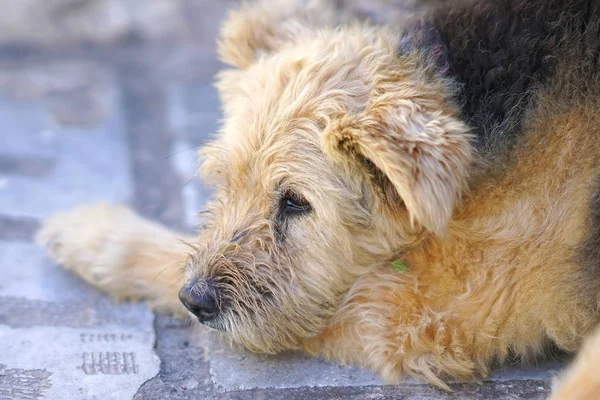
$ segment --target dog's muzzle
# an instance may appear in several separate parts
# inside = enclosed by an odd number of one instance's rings
[[[209,322],[217,317],[220,311],[219,302],[219,296],[214,286],[210,281],[197,279],[183,286],[179,293],[179,298],[182,303],[190,312],[196,316],[201,323]]]

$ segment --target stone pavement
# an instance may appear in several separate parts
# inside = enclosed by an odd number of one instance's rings
[[[452,393],[446,393],[419,382],[409,381],[401,385],[385,385],[374,375],[356,366],[341,366],[295,353],[266,357],[232,349],[207,332],[165,315],[152,313],[144,304],[118,304],[50,262],[31,239],[41,220],[51,213],[79,204],[103,200],[130,204],[143,215],[179,229],[191,230],[208,192],[194,176],[196,150],[218,127],[219,113],[217,96],[210,82],[220,66],[214,56],[214,37],[226,3],[186,0],[108,1],[46,0],[47,10],[39,10],[40,1],[20,0],[2,8],[14,14],[0,16],[0,400],[191,399],[542,399],[548,393],[550,377],[565,363],[551,360],[526,368],[512,367],[498,371],[485,382],[470,385],[454,384]],[[28,18],[30,28],[18,22]]]

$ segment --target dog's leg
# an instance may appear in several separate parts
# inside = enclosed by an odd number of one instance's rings
[[[125,207],[98,204],[90,206],[81,206],[65,212],[55,214],[45,222],[37,234],[37,242],[47,248],[52,259],[96,287],[119,299],[147,299],[156,308],[180,314],[186,311],[178,300],[178,292],[183,284],[183,269],[189,249],[184,241],[193,239],[175,233],[159,225],[144,219]]]
[[[303,342],[304,348],[310,353],[345,362],[354,362],[367,366],[383,376],[385,382],[394,384],[409,376],[423,380],[446,390],[450,389],[440,376],[451,377],[466,381],[486,372],[483,363],[479,364],[472,354],[485,353],[485,344],[476,344],[473,335],[458,326],[455,321],[448,321],[431,310],[431,299],[419,287],[418,277],[390,272],[370,275],[359,280],[350,292],[347,302],[341,307],[329,326],[319,335]]]
[[[600,327],[593,336],[589,338],[581,350],[577,358],[560,379],[556,381],[553,389],[553,393],[549,400],[595,400],[600,398]]]

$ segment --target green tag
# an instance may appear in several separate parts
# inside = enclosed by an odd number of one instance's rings
[[[407,271],[410,269],[408,265],[402,261],[401,260],[397,260],[392,263],[392,267],[397,270],[402,271]]]

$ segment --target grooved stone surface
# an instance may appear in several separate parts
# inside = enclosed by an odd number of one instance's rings
[[[158,373],[160,360],[153,352],[154,334],[152,327],[150,316],[144,329],[138,326],[116,325],[106,325],[92,329],[61,327],[12,328],[0,324],[0,340],[3,348],[0,354],[0,365],[4,365],[8,368],[26,371],[41,369],[50,374],[50,383],[46,384],[47,378],[31,379],[36,384],[42,386],[43,398],[50,400],[79,399],[123,399],[132,398],[140,386]],[[0,395],[3,389],[19,385],[19,379],[9,376],[4,378],[4,384],[0,383]],[[15,394],[14,399],[21,398]]]
[[[131,399],[141,385],[158,373],[160,361],[153,350],[155,335],[153,327],[154,315],[142,304],[125,304],[118,306],[107,298],[45,260],[41,249],[30,243],[0,242],[0,311],[0,398],[61,400],[66,399]]]

